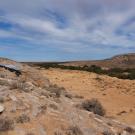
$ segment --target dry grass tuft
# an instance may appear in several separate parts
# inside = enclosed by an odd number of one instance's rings
[[[135,130],[134,129],[130,127],[126,127],[125,130],[126,131],[131,134],[134,133],[135,133]]]
[[[83,135],[83,133],[79,127],[77,126],[73,126],[69,127],[69,128],[66,133],[66,135]]]
[[[83,108],[88,111],[92,112],[101,116],[104,116],[105,114],[105,110],[101,104],[97,99],[92,99],[90,100],[85,100],[82,104],[82,108]]]
[[[26,123],[30,121],[30,117],[29,117],[25,114],[23,114],[17,118],[16,121],[18,123]]]
[[[61,94],[65,92],[66,91],[63,87],[59,87],[56,85],[51,85],[46,89],[49,91],[54,94],[55,94],[56,99],[57,98],[60,98]]]
[[[12,119],[6,118],[1,118],[0,121],[0,131],[7,131],[15,129],[14,128],[14,121]]]
[[[107,130],[102,133],[104,135],[115,135],[113,133]]]

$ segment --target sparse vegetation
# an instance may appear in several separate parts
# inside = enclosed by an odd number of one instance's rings
[[[72,94],[66,93],[65,96],[66,97],[70,99],[74,98],[73,97]]]
[[[16,81],[15,81],[10,84],[10,88],[11,90],[16,89],[17,89],[21,91],[28,92],[32,91],[32,88],[30,84],[22,80],[18,80]]]
[[[104,135],[115,135],[113,133],[107,130],[102,133]]]
[[[84,97],[80,95],[75,95],[74,98],[83,99]]]
[[[79,70],[83,71],[92,72],[99,74],[103,74],[108,75],[112,77],[116,77],[122,79],[127,79],[134,80],[135,78],[135,71],[134,67],[133,69],[128,69],[114,68],[107,70],[101,68],[101,67],[94,65],[88,66],[86,65],[82,67],[78,66],[71,66],[59,65],[62,63],[41,63],[39,64],[35,64],[36,66],[40,66],[42,68],[47,68],[45,69],[52,68],[58,68],[62,69],[75,70]]]
[[[61,98],[60,97],[63,91],[64,93],[65,89],[63,87],[59,87],[56,85],[51,85],[51,86],[47,88],[47,90],[54,94],[55,94],[56,99],[57,98]]]
[[[69,128],[66,133],[66,135],[83,135],[83,133],[79,127],[77,126],[73,126],[69,127]]]
[[[45,112],[47,109],[47,105],[45,103],[43,106],[42,104],[39,108],[41,111],[41,113],[45,113]]]
[[[82,103],[82,108],[83,108],[88,111],[92,112],[101,116],[104,116],[105,114],[105,110],[101,104],[97,99],[90,99],[92,100],[87,100]]]
[[[24,83],[18,80],[18,81],[11,82],[13,83],[10,85],[10,89],[12,90],[13,89],[19,89],[23,90],[25,88]]]
[[[18,123],[25,123],[30,121],[30,117],[29,117],[25,114],[23,114],[17,118],[16,121]]]
[[[34,133],[28,133],[25,135],[34,135]]]
[[[6,78],[6,75],[1,73],[0,76],[0,78]]]
[[[8,84],[9,86],[8,81],[0,79],[0,85],[7,86]]]
[[[59,109],[58,108],[55,104],[50,104],[49,107],[55,110]]]
[[[7,131],[15,129],[14,128],[14,121],[12,119],[6,118],[1,118],[0,121],[0,131]]]
[[[55,135],[61,135],[63,134],[59,131],[55,131],[54,134]]]
[[[1,97],[0,95],[0,103],[4,103],[4,97]]]
[[[135,130],[134,129],[130,127],[126,127],[125,130],[126,131],[131,134],[134,133],[135,133]]]
[[[81,95],[83,95],[86,97],[94,97],[98,98],[100,96],[91,96],[99,93],[101,98],[103,93],[107,94],[107,99],[110,99],[109,93],[117,91],[119,92],[115,94],[123,93],[123,91],[130,90],[126,93],[130,98],[129,91],[132,96],[132,90],[134,93],[134,81],[125,81],[119,80],[114,78],[110,78],[103,76],[92,74],[88,74],[88,78],[86,72],[84,73],[70,71],[68,70],[66,71],[69,75],[69,79],[65,77],[65,72],[65,71],[57,75],[57,71],[61,72],[61,70],[56,70],[56,73],[53,68],[53,70],[41,71],[37,70],[32,67],[26,67],[26,71],[22,68],[22,76],[18,77],[10,75],[5,78],[1,78],[0,81],[3,80],[3,84],[8,86],[0,85],[1,89],[0,90],[0,134],[7,134],[9,130],[14,130],[8,133],[11,134],[20,132],[26,135],[44,134],[65,135],[74,135],[93,134],[112,135],[121,133],[134,134],[134,127],[132,128],[127,125],[117,121],[113,120],[112,121],[112,117],[105,117],[107,118],[100,117],[105,115],[105,111],[102,105],[97,99],[85,100]],[[102,69],[93,65],[92,67],[84,66],[86,67],[70,67],[70,69],[75,70],[84,70],[90,72],[95,72],[99,74],[106,74],[106,72],[102,72]],[[134,109],[132,103],[130,107],[130,102],[134,100],[130,100],[127,104],[129,108],[126,113],[128,117],[128,113],[133,113]],[[56,80],[48,82],[44,77],[50,75],[53,79],[55,78]],[[119,69],[110,71],[117,74],[122,73]],[[117,109],[116,107],[116,113],[112,111],[113,113],[109,115],[114,117],[117,113]],[[75,108],[76,103],[82,109],[80,112],[78,108]],[[68,91],[61,87],[57,86],[62,85],[70,90]],[[124,72],[124,75],[129,75],[129,73]],[[122,99],[127,97],[126,94],[123,98],[117,97]],[[51,85],[51,83],[55,83],[58,85]],[[111,107],[115,107],[112,102]],[[101,102],[105,103],[104,98]],[[43,82],[44,86],[39,84]],[[14,90],[9,90],[11,85],[11,89],[16,89]],[[41,81],[40,78],[40,71],[41,73]],[[110,108],[105,109],[109,111]],[[76,95],[75,93],[80,94],[80,95]],[[114,84],[112,87],[112,81]],[[25,93],[31,91],[31,93]],[[97,114],[99,115],[94,115],[93,113]],[[106,91],[109,89],[111,91]],[[81,90],[86,90],[85,92]],[[33,71],[29,71],[33,69]],[[52,72],[52,74],[48,73]],[[105,89],[104,91],[101,89]],[[73,90],[73,92],[69,92]],[[124,82],[126,83],[123,85]],[[81,124],[77,123],[80,122]]]

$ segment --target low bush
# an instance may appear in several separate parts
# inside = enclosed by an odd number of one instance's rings
[[[92,112],[101,116],[104,116],[105,114],[105,110],[101,104],[97,99],[90,99],[92,100],[87,100],[82,103],[82,108],[83,108],[88,111]]]
[[[30,118],[25,114],[23,114],[17,118],[16,121],[18,123],[25,123],[30,121]]]
[[[126,131],[128,131],[126,132],[133,134],[131,133],[135,133],[135,129],[134,129],[130,127],[126,127],[125,130]]]
[[[32,84],[28,82],[24,82],[23,80],[19,80],[15,81],[10,84],[10,88],[11,90],[15,89],[26,92],[31,92],[33,89],[34,88]]]
[[[102,133],[104,135],[115,135],[113,133],[107,130]]]
[[[26,135],[34,135],[36,134],[29,132],[31,133],[27,133]]]
[[[58,109],[57,105],[53,104],[50,104],[49,107],[55,110],[59,110]]]
[[[66,133],[66,135],[83,135],[83,133],[79,127],[77,126],[73,126],[69,127],[69,128]]]
[[[72,94],[66,93],[65,96],[66,97],[70,99],[74,98],[73,97]]]
[[[0,78],[6,78],[6,75],[4,74],[0,74]]]
[[[0,85],[6,86],[10,85],[9,84],[7,80],[0,79]]]
[[[39,108],[39,110],[42,112],[40,113],[45,113],[45,112],[47,109],[47,105],[45,103],[43,106],[42,104]]]
[[[14,81],[16,82],[13,82],[10,86],[11,91],[13,89],[21,89],[21,90],[25,88],[25,86],[23,82],[19,81]]]
[[[75,95],[74,98],[83,99],[84,97],[80,95]]]
[[[4,99],[5,101],[4,97],[0,96],[0,103],[4,103]]]
[[[14,128],[14,121],[12,119],[6,118],[1,118],[0,121],[0,131],[7,131],[15,129]]]
[[[36,134],[30,132],[25,135],[34,135]]]
[[[52,85],[46,89],[52,93],[54,93],[56,98],[59,98],[61,95],[63,90],[64,92],[65,90],[66,89],[56,86],[58,85]]]

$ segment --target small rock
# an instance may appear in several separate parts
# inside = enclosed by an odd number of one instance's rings
[[[0,105],[0,113],[1,113],[5,110],[4,106]]]

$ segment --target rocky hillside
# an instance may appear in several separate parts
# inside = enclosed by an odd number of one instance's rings
[[[95,65],[106,68],[135,68],[135,53],[131,53],[133,54],[127,54],[115,56],[109,59],[102,60],[88,61],[77,61],[64,63],[63,65],[74,66],[82,66],[86,65],[88,66]]]
[[[81,97],[77,95],[67,92],[63,87],[61,88],[56,85],[52,85],[46,77],[42,75],[39,71],[32,67],[12,61],[8,60],[3,60],[0,64],[7,66],[7,65],[11,65],[15,67],[19,65],[21,67],[19,70],[21,74],[17,76],[14,71],[4,67],[0,67],[0,135],[61,135],[135,135],[135,128],[132,124],[130,126],[107,117],[103,106],[98,100],[94,99],[89,100],[85,100]]]
[[[89,72],[84,71],[70,70],[65,70],[59,69],[52,68],[48,69],[43,69],[41,70],[42,74],[48,77],[51,83],[56,84],[61,87],[65,88],[69,91],[75,94],[77,94],[84,97],[84,99],[90,99],[94,97],[100,101],[104,107],[106,111],[106,115],[115,119],[119,121],[133,125],[135,125],[135,80],[130,80],[126,79],[126,80],[115,78],[117,77],[110,77],[106,75],[101,75]]]

